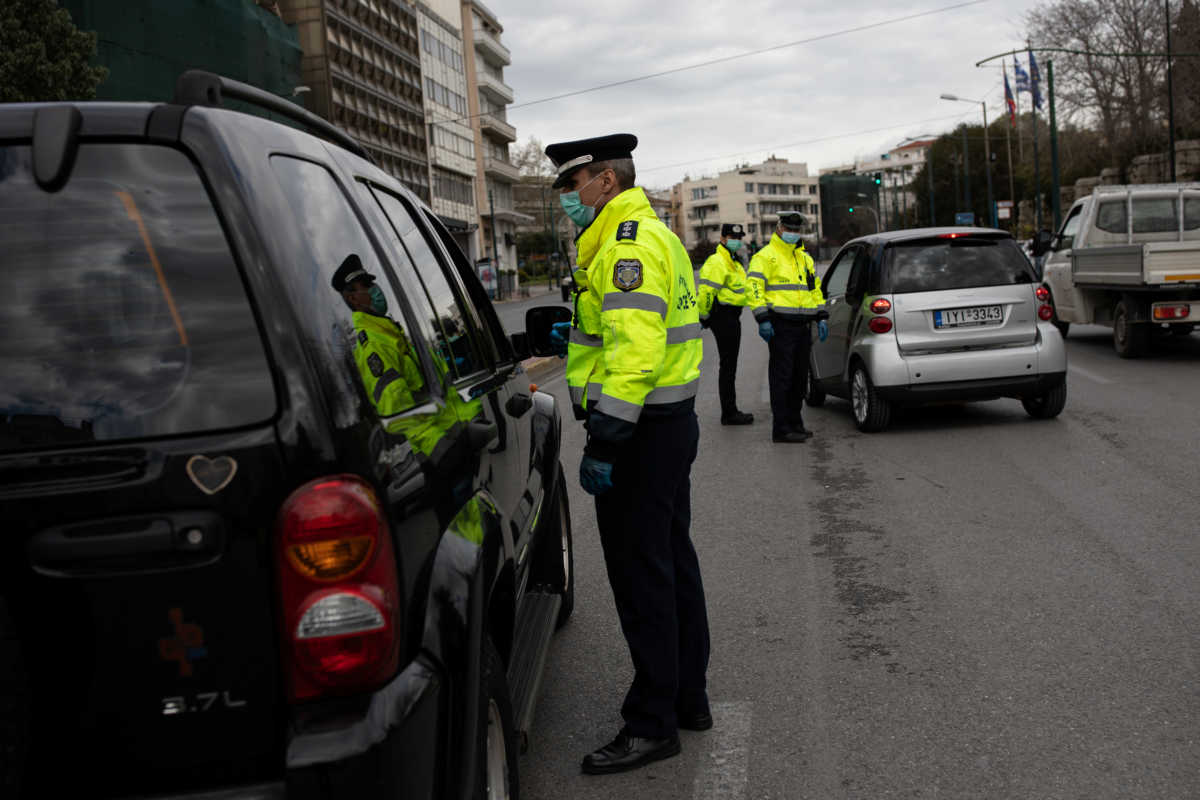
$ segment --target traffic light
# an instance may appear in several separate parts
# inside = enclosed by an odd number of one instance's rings
[[[882,172],[875,172],[873,177],[875,185],[881,185],[882,181]]]
[[[849,213],[853,214],[855,210],[853,206],[849,207]]]

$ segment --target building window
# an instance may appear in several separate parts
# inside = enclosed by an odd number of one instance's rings
[[[440,170],[435,170],[433,178],[433,192],[436,197],[452,202],[468,205],[474,205],[473,182],[469,179]]]
[[[814,184],[808,186],[808,191],[809,195],[816,195],[818,192],[818,186]]]
[[[746,182],[744,185],[744,191],[747,193],[754,193],[754,183],[750,182]]]
[[[752,203],[748,203],[746,206],[746,213],[752,216],[756,214],[755,210],[756,204]]]
[[[817,204],[810,204],[808,207],[810,214],[815,215],[819,214],[819,208]]]

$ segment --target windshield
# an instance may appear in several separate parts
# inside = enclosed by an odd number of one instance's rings
[[[207,193],[190,161],[180,152],[161,146],[130,144],[81,145],[69,184],[58,193],[46,193],[33,181],[29,146],[0,147],[0,241],[4,254],[5,291],[0,299],[0,451],[167,435],[241,426],[271,418],[275,407],[274,390],[261,339],[238,272]]]
[[[941,238],[893,244],[888,249],[887,257],[889,284],[893,293],[908,293],[1030,283],[1036,280],[1033,270],[1013,240],[981,237]]]

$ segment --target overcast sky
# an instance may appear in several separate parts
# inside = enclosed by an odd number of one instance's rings
[[[975,68],[975,61],[1023,44],[1025,13],[1041,3],[1032,0],[990,1],[590,93],[508,110],[522,143],[532,134],[544,143],[626,131],[640,137],[635,156],[641,185],[665,188],[687,176],[708,175],[773,154],[808,164],[809,173],[864,157],[875,157],[907,137],[946,132],[963,120],[980,121],[980,107],[938,99],[945,92],[988,102],[989,121],[1003,112],[1003,92],[999,68]],[[504,77],[515,93],[515,106],[559,94],[945,8],[957,0],[890,2],[879,0],[710,0],[615,0],[551,4],[541,0],[485,0],[504,25],[503,41],[512,50],[512,62]]]

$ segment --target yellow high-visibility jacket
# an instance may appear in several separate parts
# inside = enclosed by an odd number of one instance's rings
[[[775,233],[767,245],[752,257],[747,275],[748,291],[748,305],[752,308],[755,319],[759,322],[768,321],[773,314],[784,319],[803,321],[814,319],[818,311],[824,309],[825,300],[821,290],[821,280],[816,274],[813,260],[804,250],[802,245],[789,245]]]
[[[574,274],[575,288],[575,307],[572,327],[568,343],[566,379],[574,413],[576,419],[586,419],[586,388],[600,358],[603,341],[599,333],[601,309],[597,301],[587,290],[587,269],[577,269]]]
[[[414,395],[425,390],[425,383],[410,342],[401,327],[389,318],[355,310],[352,315],[355,332],[354,358],[364,387],[381,417],[390,417],[415,405]]]
[[[747,304],[746,273],[741,264],[723,244],[718,244],[715,253],[708,257],[701,269],[698,283],[699,301],[699,316],[702,321],[706,320],[715,301],[724,305],[740,307]]]
[[[587,300],[600,310],[597,326],[593,328],[582,297],[577,322],[581,335],[599,338],[600,352],[591,367],[586,387],[590,455],[612,459],[612,447],[630,438],[641,414],[673,414],[692,410],[698,387],[702,348],[697,295],[690,259],[680,240],[656,217],[642,189],[634,187],[611,199],[577,241],[579,265],[587,270]]]

